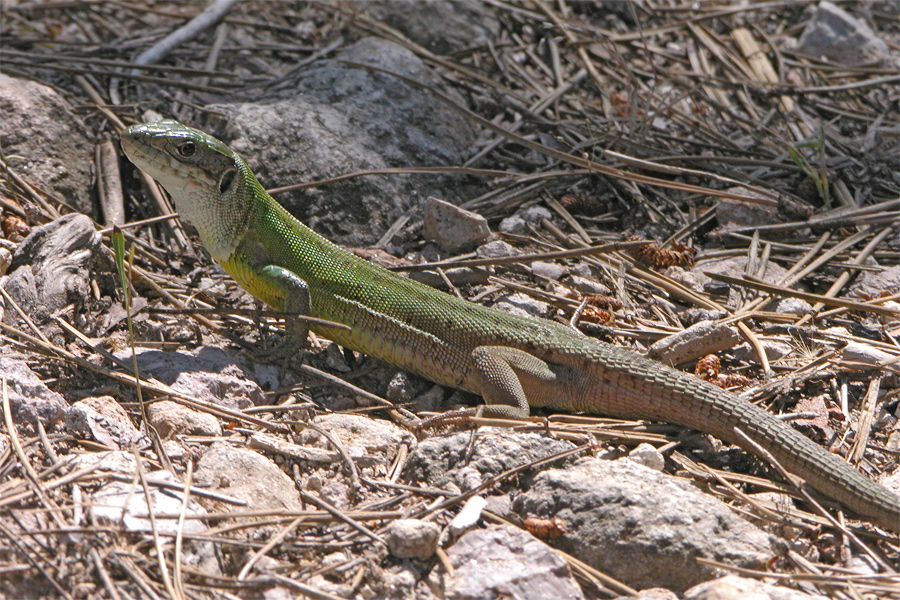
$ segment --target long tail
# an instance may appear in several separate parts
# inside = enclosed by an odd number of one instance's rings
[[[845,507],[883,527],[900,533],[900,497],[868,478],[790,426],[761,409],[730,393],[690,375],[651,360],[617,349],[603,353],[607,379],[601,412],[628,417],[651,418],[674,423],[701,430],[756,454],[758,450],[737,432],[741,432],[772,455],[785,469],[807,481],[814,489],[842,503]]]

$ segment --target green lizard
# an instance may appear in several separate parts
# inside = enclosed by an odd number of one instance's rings
[[[334,245],[292,216],[263,189],[244,160],[216,138],[172,120],[132,126],[122,134],[122,147],[130,160],[162,184],[171,195],[181,216],[193,223],[210,255],[245,289],[278,311],[305,314],[349,325],[349,331],[312,324],[312,330],[348,348],[373,356],[440,384],[480,394],[486,402],[485,413],[501,416],[524,417],[532,406],[629,418],[660,420],[694,428],[754,452],[765,449],[788,470],[848,508],[882,526],[900,532],[900,499],[770,414],[713,385],[622,348],[596,340],[558,323],[509,315],[462,300],[376,266]]]

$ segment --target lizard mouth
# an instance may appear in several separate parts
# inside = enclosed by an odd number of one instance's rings
[[[142,124],[129,126],[121,135],[120,139],[123,150],[128,158],[143,170],[150,170],[157,166],[154,159],[162,152],[153,146],[151,142],[152,135],[146,126]]]
[[[187,168],[170,150],[174,141],[158,131],[157,123],[131,125],[120,136],[121,144],[124,152],[131,162],[158,180],[172,193],[176,187],[189,188],[191,184],[200,188],[215,185],[215,181],[201,168]]]

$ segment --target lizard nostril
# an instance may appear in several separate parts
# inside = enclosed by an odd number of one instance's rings
[[[137,141],[141,139],[141,133],[138,126],[132,126],[126,129],[124,137]]]

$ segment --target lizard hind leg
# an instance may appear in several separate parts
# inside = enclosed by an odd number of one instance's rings
[[[563,388],[559,368],[523,350],[504,346],[478,346],[472,352],[480,383],[480,392],[486,403],[482,408],[481,414],[498,417],[515,418],[523,418],[529,416],[529,405],[543,405],[542,399]]]

